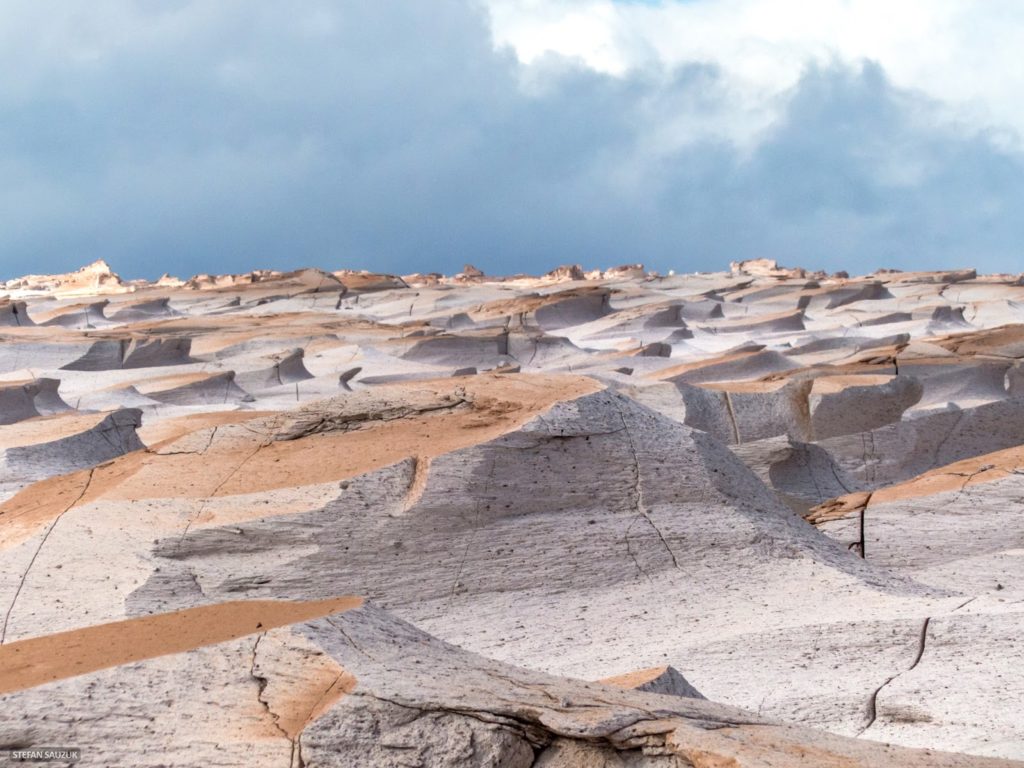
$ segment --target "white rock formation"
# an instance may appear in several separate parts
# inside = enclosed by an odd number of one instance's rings
[[[100,262],[73,274],[8,280],[0,318],[0,749],[62,744],[81,746],[84,765],[593,766],[996,766],[1024,759],[1021,621],[1024,616],[1024,487],[1024,287],[1015,276],[978,276],[971,270],[833,277],[755,260],[724,273],[657,276],[636,264],[589,273],[571,265],[542,276],[491,277],[471,268],[456,277],[307,270],[125,282]]]

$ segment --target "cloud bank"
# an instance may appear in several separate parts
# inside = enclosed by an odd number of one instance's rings
[[[565,50],[517,51],[507,33],[509,11],[460,0],[413,3],[390,0],[311,0],[295,8],[266,1],[103,0],[80,9],[62,2],[0,3],[6,22],[0,36],[0,172],[5,180],[0,208],[0,267],[5,275],[68,269],[102,256],[128,277],[309,265],[394,271],[457,271],[467,261],[495,273],[544,270],[569,261],[597,267],[638,260],[655,269],[689,271],[721,268],[729,259],[763,257],[824,269],[931,268],[972,264],[988,271],[1022,271],[1024,165],[1012,124],[957,118],[941,95],[893,80],[884,64],[835,54],[802,58],[797,73],[766,88],[738,75],[729,58],[642,56],[612,71]]]

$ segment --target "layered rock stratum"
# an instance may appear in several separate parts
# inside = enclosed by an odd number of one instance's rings
[[[708,768],[778,766],[1001,766],[1024,758],[1024,285],[1017,275],[978,275],[971,270],[832,276],[757,259],[718,273],[656,275],[635,264],[590,273],[572,264],[540,276],[491,277],[469,264],[455,277],[307,270],[131,281],[100,261],[68,275],[34,275],[5,282],[0,315],[0,753],[60,745],[80,749],[78,765],[379,766],[470,768]]]

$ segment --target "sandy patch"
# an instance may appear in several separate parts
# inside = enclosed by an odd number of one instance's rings
[[[660,666],[639,670],[624,674],[601,679],[597,682],[604,684],[626,689],[634,689],[651,682],[664,674],[668,671],[669,667],[665,666]]]
[[[434,457],[490,440],[516,429],[559,402],[570,400],[601,390],[603,385],[589,378],[572,375],[485,375],[379,388],[380,407],[412,397],[412,393],[450,399],[460,390],[467,402],[459,407],[386,421],[366,421],[350,431],[315,433],[293,440],[277,441],[266,418],[238,424],[236,430],[222,429],[206,449],[174,452],[174,441],[161,443],[162,454],[140,450],[89,470],[51,478],[24,489],[0,506],[0,547],[15,545],[70,509],[104,498],[111,500],[141,500],[163,498],[197,499],[247,494],[340,481],[414,457],[428,465]],[[217,517],[203,516],[204,524],[216,524]],[[273,514],[273,507],[261,510],[262,515]]]
[[[363,598],[345,596],[327,600],[306,602],[276,601],[236,601],[98,625],[9,643],[0,647],[0,694],[25,689],[62,679],[156,657],[190,650],[360,607]]]
[[[659,380],[666,380],[682,374],[721,364],[749,358],[758,354],[764,350],[757,349],[728,354],[703,359],[666,368],[647,374],[644,378]]]
[[[68,412],[54,415],[28,419],[20,422],[0,427],[0,449],[28,446],[51,442],[90,430],[108,416],[109,412],[89,413]]]
[[[184,436],[203,429],[231,424],[236,424],[271,415],[273,411],[248,411],[225,411],[187,415],[163,419],[150,424],[145,424],[136,431],[141,441],[153,451]]]

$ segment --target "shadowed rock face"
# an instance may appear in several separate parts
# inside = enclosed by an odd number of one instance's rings
[[[183,365],[193,362],[189,357],[190,339],[170,338],[149,340],[141,339],[129,339],[100,341],[92,344],[82,357],[63,366],[63,370],[100,371],[128,368],[141,368]]]
[[[43,378],[24,382],[14,382],[7,384],[0,384],[0,424],[7,425],[44,415],[49,415],[63,411],[69,410],[69,406],[60,398],[58,391],[59,380]]]
[[[729,273],[657,277],[635,264],[593,273],[567,267],[543,277],[493,278],[470,268],[454,278],[305,270],[128,282],[100,262],[73,274],[9,281],[0,367],[0,747],[75,743],[87,765],[587,766],[996,766],[1024,756],[1024,728],[1011,702],[1022,700],[1020,624],[1024,595],[1024,527],[1017,522],[1024,464],[1023,285],[966,271],[834,278],[759,261],[737,263]]]
[[[600,682],[618,687],[641,691],[692,698],[704,698],[676,669],[670,666],[648,669],[604,679]]]
[[[0,326],[8,326],[21,327],[34,325],[34,323],[28,315],[25,302],[13,302],[9,300],[0,301]]]

